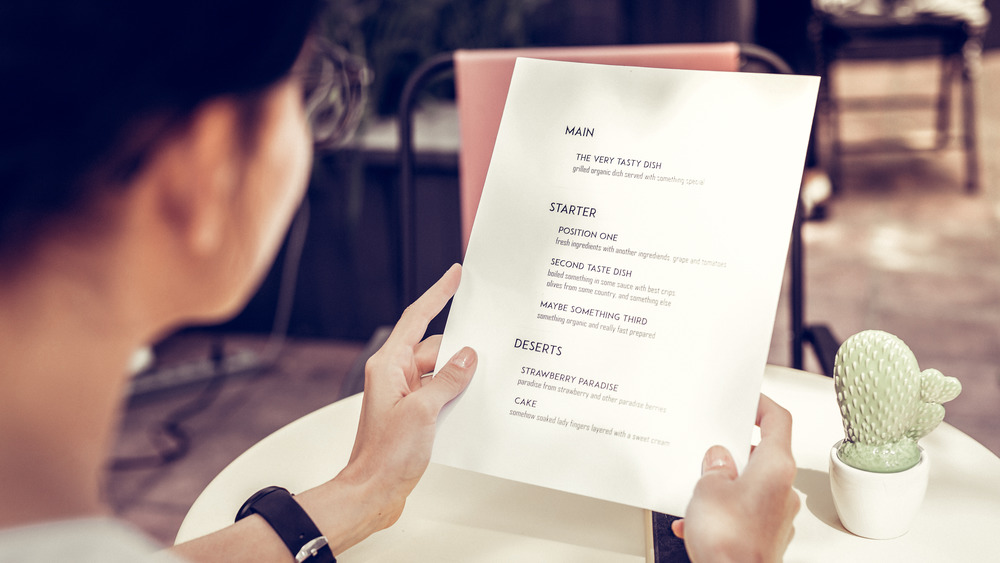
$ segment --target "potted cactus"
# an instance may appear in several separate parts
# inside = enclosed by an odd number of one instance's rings
[[[900,339],[886,332],[870,330],[851,336],[840,348],[835,359],[834,385],[845,429],[845,438],[831,448],[830,477],[834,502],[842,523],[850,531],[861,536],[877,539],[898,537],[906,532],[923,499],[928,479],[929,459],[917,441],[934,429],[944,418],[944,403],[954,398],[962,391],[959,381],[934,369],[920,370],[912,352]]]

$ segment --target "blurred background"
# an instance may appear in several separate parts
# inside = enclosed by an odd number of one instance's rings
[[[290,335],[326,338],[366,339],[376,327],[394,322],[401,304],[397,302],[399,275],[395,119],[403,84],[418,65],[436,54],[464,48],[734,41],[759,44],[777,53],[798,73],[817,74],[817,52],[810,38],[811,0],[708,0],[701,2],[649,0],[334,0],[324,29],[328,35],[367,60],[374,71],[366,120],[354,145],[333,153],[318,153],[310,197],[313,219],[301,264],[289,329]],[[454,93],[446,86],[430,91],[439,99],[423,101],[425,120],[417,122],[418,161],[422,210],[420,224],[421,280],[426,284],[460,255],[457,240],[455,156],[458,145],[458,120],[448,106]],[[925,74],[903,72],[899,60],[881,59],[902,70],[897,76],[877,72],[856,84],[839,84],[853,96],[934,95],[939,71],[935,57],[927,57]],[[224,328],[241,331],[265,331],[271,328],[280,282],[280,259],[274,272],[245,313]],[[901,113],[879,123],[869,111],[862,120],[866,133],[880,134],[904,127],[912,135],[914,122],[933,125],[933,112]],[[987,50],[1000,44],[1000,29],[987,29],[982,43]],[[916,162],[948,155],[910,155]],[[845,192],[858,184],[858,178],[847,178]],[[849,161],[846,173],[861,162]],[[848,122],[844,134],[855,134]]]
[[[399,192],[396,113],[403,84],[418,65],[437,54],[464,48],[738,41],[773,50],[799,74],[823,74],[837,112],[819,112],[803,190],[804,306],[806,323],[825,325],[839,341],[865,328],[894,332],[912,347],[922,368],[933,367],[962,380],[966,392],[947,406],[946,420],[1000,454],[1000,97],[1000,24],[991,26],[983,14],[1000,9],[1000,1],[938,0],[702,0],[333,0],[322,32],[367,60],[374,74],[364,121],[355,141],[339,151],[317,153],[309,194],[309,227],[294,228],[270,275],[242,314],[224,325],[188,329],[160,341],[140,363],[107,494],[118,513],[168,543],[193,499],[219,470],[257,440],[304,414],[358,390],[358,377],[369,340],[380,328],[395,322],[400,312]],[[460,258],[457,162],[459,140],[453,90],[446,84],[431,87],[419,103],[416,134],[418,279],[423,288]],[[925,25],[922,36],[881,44],[876,50],[838,50],[851,40],[855,15],[879,29]],[[776,317],[769,362],[792,365],[789,278]],[[821,374],[824,366],[813,350],[806,350],[804,368]],[[951,103],[938,112],[942,78],[956,72],[946,88]],[[977,161],[970,167],[968,133],[971,124]]]

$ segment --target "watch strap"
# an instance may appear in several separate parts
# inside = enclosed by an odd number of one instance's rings
[[[236,515],[236,522],[253,514],[259,514],[278,535],[298,563],[336,563],[336,559],[327,544],[327,540],[318,529],[312,520],[287,489],[271,485],[253,494],[242,506]]]

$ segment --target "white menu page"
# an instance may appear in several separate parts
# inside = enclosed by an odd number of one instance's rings
[[[726,445],[742,467],[748,457],[760,386],[768,352],[818,86],[816,77],[653,69],[518,59],[465,260],[462,281],[449,314],[438,363],[468,344],[479,352],[479,368],[468,389],[443,411],[432,460],[446,465],[682,516],[698,477],[703,453],[714,444]]]

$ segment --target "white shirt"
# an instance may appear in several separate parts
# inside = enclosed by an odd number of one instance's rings
[[[133,563],[137,562],[164,563],[183,563],[182,559],[162,551],[162,547],[126,523],[110,518],[87,518],[39,524],[0,530],[0,563],[40,562],[109,563]]]

